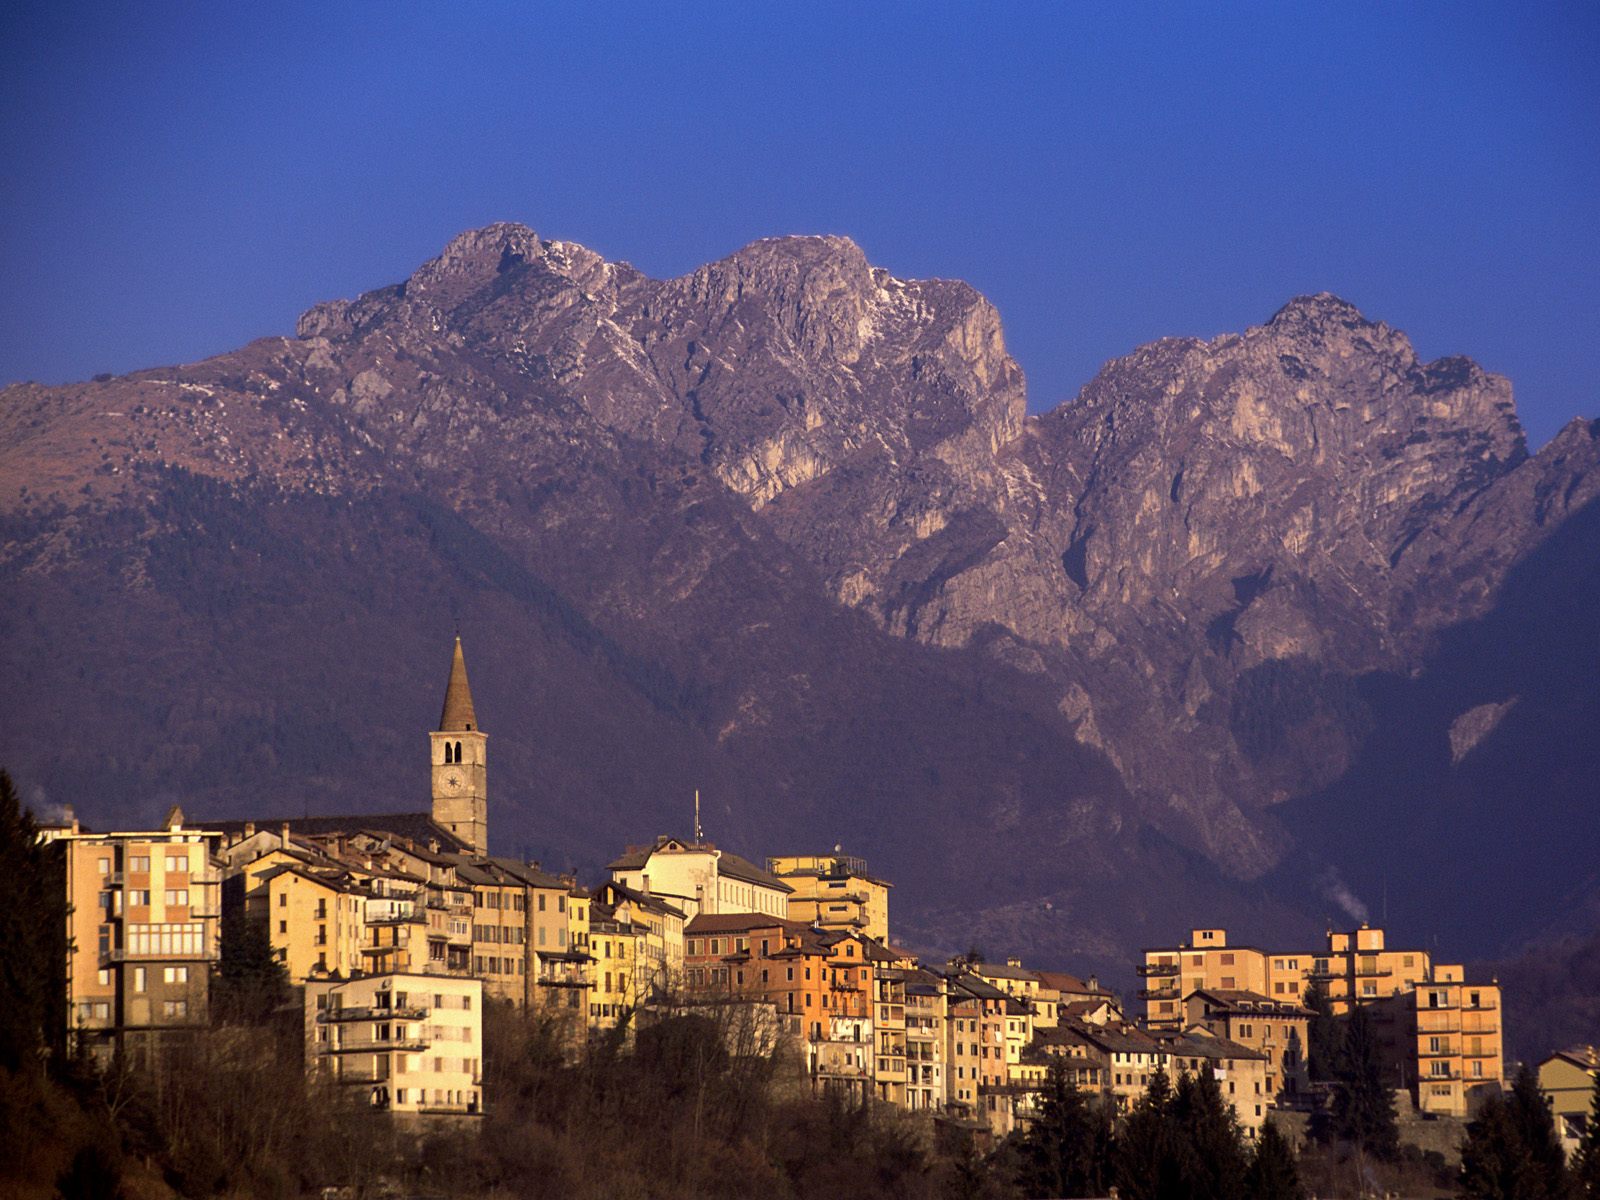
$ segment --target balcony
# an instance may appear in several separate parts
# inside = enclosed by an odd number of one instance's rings
[[[1162,987],[1160,988],[1140,988],[1137,993],[1138,998],[1144,1000],[1177,1000],[1180,996],[1180,990],[1176,987]]]
[[[345,1040],[337,1044],[318,1045],[318,1053],[329,1054],[409,1052],[418,1052],[428,1049],[431,1045],[431,1040],[419,1035],[406,1038]]]
[[[135,953],[122,948],[113,948],[99,954],[101,963],[141,962],[213,962],[219,960],[219,951],[214,948],[202,952],[164,953],[157,952]]]
[[[317,1014],[317,1023],[333,1023],[368,1020],[425,1020],[431,1013],[431,1008],[422,1006],[389,1007],[361,1006],[324,1010]]]
[[[1179,975],[1181,967],[1176,963],[1147,963],[1136,966],[1136,973],[1141,976],[1152,977],[1165,977]]]
[[[1438,1049],[1430,1049],[1419,1046],[1417,1054],[1419,1058],[1455,1058],[1460,1056],[1461,1052],[1459,1047],[1448,1046]]]

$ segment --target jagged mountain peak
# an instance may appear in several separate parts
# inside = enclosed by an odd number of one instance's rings
[[[1268,326],[1291,327],[1303,325],[1336,322],[1348,328],[1374,327],[1377,323],[1368,320],[1354,303],[1327,291],[1322,291],[1292,297],[1268,321]]]

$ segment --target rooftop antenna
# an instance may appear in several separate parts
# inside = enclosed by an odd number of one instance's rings
[[[700,796],[699,789],[695,789],[694,794],[694,837],[696,844],[701,843],[703,839],[700,816]]]

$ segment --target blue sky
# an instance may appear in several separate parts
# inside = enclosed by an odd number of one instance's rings
[[[964,277],[996,302],[1038,410],[1071,396],[1105,359],[1163,334],[1209,335],[1263,321],[1291,295],[1327,288],[1410,333],[1425,357],[1464,352],[1511,378],[1536,445],[1572,416],[1600,413],[1600,4],[1435,4],[377,4],[9,4],[0,23],[0,381],[70,379],[199,357],[290,329],[304,307],[400,279],[464,227],[510,219],[669,276],[765,235],[844,232],[897,275]]]

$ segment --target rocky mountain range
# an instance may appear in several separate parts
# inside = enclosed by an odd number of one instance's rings
[[[907,941],[935,950],[1009,949],[1108,970],[1202,921],[1299,941],[1367,916],[1460,957],[1499,955],[1550,929],[1593,930],[1600,863],[1600,629],[1591,602],[1600,574],[1600,421],[1576,421],[1530,456],[1507,382],[1461,357],[1422,363],[1404,334],[1328,294],[1294,298],[1261,326],[1209,340],[1167,338],[1108,363],[1077,397],[1035,417],[994,308],[962,282],[894,279],[843,237],[766,239],[678,279],[660,280],[519,225],[464,233],[402,284],[310,309],[296,331],[206,361],[60,387],[17,385],[0,392],[0,656],[6,678],[0,757],[38,804],[71,803],[90,821],[150,819],[172,800],[215,816],[394,808],[425,795],[424,749],[455,628],[465,639],[491,755],[491,835],[499,849],[589,869],[626,843],[685,828],[694,787],[706,798],[708,836],[748,855],[845,845],[895,881],[894,922]]]

